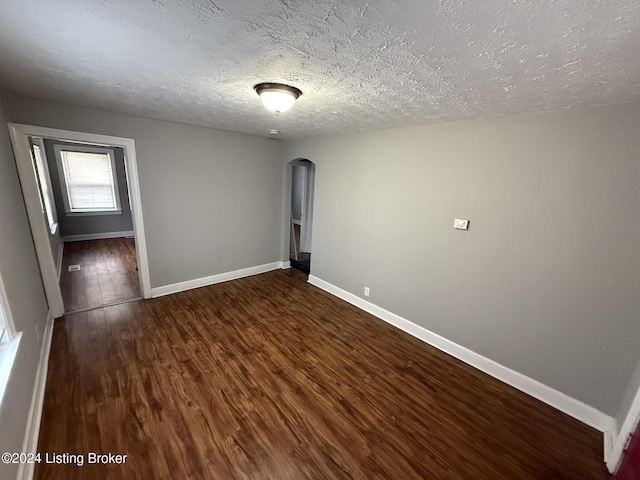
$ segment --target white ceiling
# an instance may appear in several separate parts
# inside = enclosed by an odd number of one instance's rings
[[[285,138],[537,111],[583,105],[640,102],[640,0],[342,0],[0,0],[0,83],[17,92],[82,105],[266,136],[271,128],[281,130]],[[277,117],[264,109],[252,86],[262,81],[289,83],[304,91],[292,110]]]

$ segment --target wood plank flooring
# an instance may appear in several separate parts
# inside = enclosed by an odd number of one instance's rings
[[[91,452],[127,454],[126,463],[118,465],[72,465],[38,464],[36,479],[125,479],[561,479],[592,480],[608,478],[602,459],[602,434],[447,355],[305,282],[305,274],[287,269],[150,300],[136,301],[67,316],[55,322],[39,447],[40,452],[87,454]]]
[[[65,307],[65,311],[69,312],[108,305],[114,303],[140,297],[140,290],[136,259],[135,242],[134,238],[114,238],[108,239],[69,242],[65,242],[64,247],[60,284]],[[68,272],[69,265],[80,265],[81,269],[77,271]]]

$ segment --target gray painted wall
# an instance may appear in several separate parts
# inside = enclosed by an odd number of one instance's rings
[[[282,163],[283,145],[280,141],[183,124],[151,119],[25,97],[11,95],[6,98],[10,121],[64,129],[133,138],[135,139],[152,288],[268,263],[279,261],[282,200]]]
[[[639,358],[640,264],[640,197],[637,190],[640,183],[640,105],[635,105],[462,122],[352,134],[315,137],[287,143],[284,162],[301,157],[316,163],[313,275],[361,297],[365,285],[371,288],[371,302],[485,356],[614,416]],[[470,229],[462,232],[451,227],[455,216],[470,219]]]
[[[293,220],[301,221],[302,215],[302,199],[304,187],[305,167],[297,165],[292,165],[292,198],[291,202],[293,215]]]
[[[124,158],[124,150],[120,148],[114,148],[116,171],[122,214],[118,215],[72,216],[66,216],[64,207],[62,187],[60,181],[60,175],[54,150],[55,145],[63,145],[67,143],[44,138],[45,151],[51,178],[61,236],[74,235],[129,231],[133,231],[133,225],[127,188]]]
[[[17,331],[24,332],[14,366],[0,410],[0,452],[21,452],[41,346],[42,337],[48,309],[42,284],[15,163],[6,125],[4,105],[0,102],[0,270],[5,286],[10,309]],[[18,465],[6,465],[0,462],[0,478],[7,479],[16,477]]]

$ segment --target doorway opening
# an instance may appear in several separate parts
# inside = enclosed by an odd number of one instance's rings
[[[289,226],[290,230],[290,238],[289,259],[291,267],[308,274],[310,273],[312,244],[313,209],[315,174],[315,163],[305,159],[297,159],[291,162],[291,209]]]
[[[29,136],[34,167],[45,166],[40,184],[42,197],[45,189],[53,192],[54,209],[58,223],[58,234],[51,235],[52,253],[57,254],[57,264],[60,286],[66,313],[75,312],[141,298],[133,226],[123,148],[111,145],[107,146],[82,143],[73,143],[54,138]]]
[[[65,314],[150,297],[150,285],[134,144],[132,139],[66,131],[26,125],[10,124],[11,136],[46,295],[52,316],[56,318]]]

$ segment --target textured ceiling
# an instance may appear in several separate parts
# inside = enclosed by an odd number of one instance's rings
[[[1,0],[0,5],[0,83],[17,92],[77,104],[267,136],[270,129],[280,129],[284,138],[529,112],[583,105],[640,102],[640,0],[395,0],[347,1],[243,0]],[[252,88],[258,82],[285,82],[304,91],[292,110],[277,116],[265,110]]]

